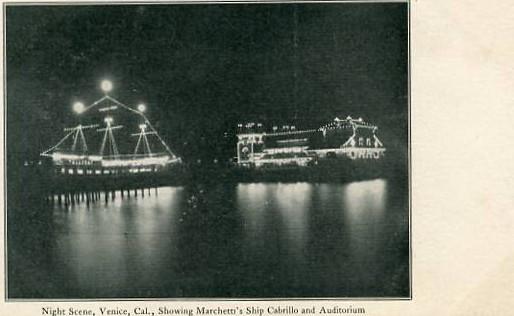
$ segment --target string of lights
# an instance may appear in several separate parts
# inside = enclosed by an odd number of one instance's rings
[[[55,145],[44,151],[41,155],[51,157],[53,161],[59,165],[93,165],[97,164],[100,167],[130,167],[158,165],[165,165],[169,163],[180,162],[180,159],[176,157],[148,120],[144,113],[147,109],[145,104],[138,104],[135,109],[125,104],[110,96],[109,93],[113,88],[112,82],[108,80],[103,80],[100,86],[105,95],[99,99],[87,106],[83,103],[79,101],[73,103],[72,108],[75,113],[81,117],[92,110],[94,108],[107,101],[111,102],[111,105],[105,106],[98,109],[98,113],[113,112],[122,109],[137,115],[142,119],[143,123],[139,124],[139,133],[131,135],[139,137],[133,153],[129,154],[120,153],[113,131],[123,128],[123,125],[114,125],[114,119],[112,115],[106,116],[104,119],[105,127],[99,128],[99,124],[83,125],[80,124],[74,127],[66,128],[63,130],[68,133]],[[83,130],[94,128],[99,132],[103,133],[100,149],[97,155],[88,154],[88,148]],[[155,136],[163,147],[165,153],[153,152],[147,135]],[[67,149],[62,148],[63,143],[73,136],[72,146]],[[142,147],[142,154],[139,153]],[[71,149],[71,153],[67,152]],[[72,170],[69,174],[73,174]]]

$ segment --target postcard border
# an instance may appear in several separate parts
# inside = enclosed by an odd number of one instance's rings
[[[301,0],[297,1],[293,0],[278,1],[274,0],[242,0],[198,1],[192,0],[186,1],[182,0],[174,1],[150,1],[146,2],[138,1],[80,1],[72,2],[68,0],[64,1],[25,2],[19,1],[3,1],[2,6],[3,28],[3,43],[2,47],[3,65],[3,143],[3,164],[4,172],[3,176],[4,222],[4,302],[8,303],[21,302],[93,302],[97,301],[108,302],[119,302],[168,301],[200,302],[211,301],[217,302],[224,301],[230,302],[245,301],[270,301],[274,302],[283,301],[403,301],[413,301],[413,258],[412,235],[412,153],[411,104],[412,100],[411,81],[412,76],[411,41],[411,0]],[[228,4],[329,4],[335,3],[389,3],[393,4],[402,3],[407,3],[407,33],[407,63],[408,135],[407,147],[408,157],[408,189],[409,195],[408,199],[409,239],[409,297],[321,297],[284,297],[262,298],[167,298],[102,298],[80,299],[30,299],[8,298],[8,261],[7,228],[7,177],[6,173],[7,167],[7,143],[6,139],[7,127],[7,85],[6,43],[6,6],[23,6],[54,5],[69,6],[102,5],[175,5]]]

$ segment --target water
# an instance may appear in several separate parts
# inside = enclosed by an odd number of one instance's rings
[[[201,297],[238,298],[257,297],[263,298],[284,297],[405,297],[409,295],[408,202],[405,185],[381,179],[343,184],[263,183],[186,187],[160,187],[157,196],[152,189],[151,196],[123,198],[118,193],[115,200],[106,202],[102,199],[89,207],[84,203],[71,207],[44,205],[30,216],[9,218],[9,298],[68,298]]]

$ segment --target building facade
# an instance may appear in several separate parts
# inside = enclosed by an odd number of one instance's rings
[[[360,159],[374,160],[383,158],[386,149],[376,134],[378,127],[366,122],[362,118],[354,119],[349,116],[345,119],[335,118],[332,122],[315,129],[297,129],[296,126],[284,125],[280,127],[276,126],[267,131],[261,123],[238,124],[237,143],[237,161],[239,165],[260,167],[271,166],[307,166],[321,159],[346,158],[353,160]]]

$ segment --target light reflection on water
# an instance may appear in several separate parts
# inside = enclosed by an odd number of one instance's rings
[[[261,184],[238,184],[237,189],[238,207],[242,212],[244,220],[247,226],[245,230],[247,243],[252,249],[262,247],[272,248],[278,246],[276,251],[286,254],[298,262],[303,260],[303,251],[307,229],[307,214],[311,206],[312,185],[305,183],[285,184],[279,183]],[[276,240],[270,240],[269,236],[274,236]],[[278,228],[280,234],[275,234]]]
[[[62,264],[71,272],[77,283],[77,287],[86,289],[103,288],[107,291],[111,288],[118,288],[131,287],[134,281],[131,275],[132,271],[147,271],[146,276],[158,282],[158,275],[153,275],[152,270],[156,262],[162,262],[172,252],[174,239],[170,238],[176,229],[178,206],[182,198],[181,194],[182,188],[168,188],[160,188],[158,196],[136,197],[127,198],[122,200],[118,193],[115,200],[104,204],[103,198],[100,203],[88,206],[84,203],[76,205],[68,210],[58,207],[54,210],[54,217],[62,229],[63,233],[57,244],[55,256],[62,259]],[[107,284],[98,280],[108,280]]]
[[[348,256],[354,261],[360,263],[351,268],[357,273],[365,274],[367,272],[366,277],[370,279],[381,277],[377,270],[369,271],[369,267],[378,266],[377,261],[384,261],[389,259],[381,256],[383,245],[381,241],[388,234],[384,234],[384,225],[388,224],[384,219],[384,215],[386,211],[387,183],[385,180],[372,180],[374,181],[357,182],[348,184],[344,190],[343,197],[344,217],[348,224],[347,226],[348,232],[347,236],[348,240]]]
[[[405,296],[408,292],[408,255],[406,251],[408,236],[405,229],[398,230],[398,220],[407,217],[406,197],[390,199],[390,186],[385,179],[344,184],[276,183],[254,183],[198,188],[172,187],[160,188],[157,194],[122,199],[118,191],[115,200],[97,202],[88,207],[84,202],[67,209],[54,205],[52,218],[54,231],[44,235],[50,246],[48,250],[23,249],[44,258],[49,264],[39,271],[59,284],[70,297],[256,297],[297,296]],[[58,295],[47,289],[42,292],[50,298]],[[46,284],[40,282],[33,285],[41,287]]]

